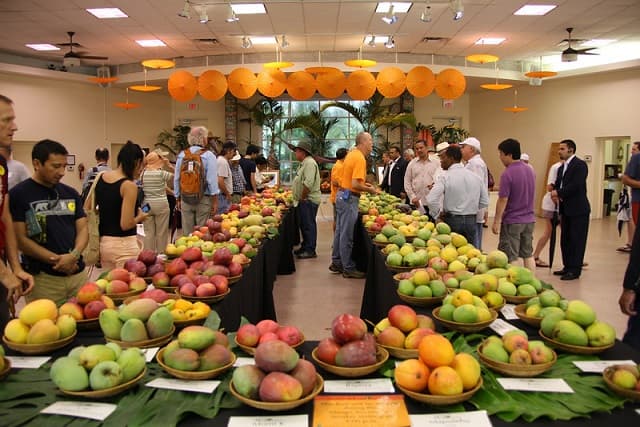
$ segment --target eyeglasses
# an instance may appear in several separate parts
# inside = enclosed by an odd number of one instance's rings
[[[51,210],[57,206],[59,201],[60,201],[60,196],[57,190],[55,189],[54,188],[55,196],[55,200],[52,201],[49,197],[48,199],[47,208],[49,210]]]

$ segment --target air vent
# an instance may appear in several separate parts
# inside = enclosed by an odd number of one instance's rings
[[[422,40],[423,43],[436,42],[446,41],[448,39],[445,37],[424,37]]]
[[[201,38],[193,40],[199,43],[201,43],[217,45],[220,43],[218,39],[214,38]]]

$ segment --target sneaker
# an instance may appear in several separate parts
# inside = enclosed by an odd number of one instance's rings
[[[342,273],[343,271],[342,267],[337,265],[333,263],[329,266],[329,270],[333,273]]]
[[[361,279],[366,277],[366,273],[357,270],[354,270],[350,271],[343,271],[342,275],[343,275],[344,278],[350,278]]]
[[[317,254],[314,252],[310,252],[304,251],[297,254],[297,256],[298,259],[304,259],[317,258]]]
[[[300,253],[304,252],[303,248],[301,247],[297,249],[292,252],[296,255],[302,254]]]

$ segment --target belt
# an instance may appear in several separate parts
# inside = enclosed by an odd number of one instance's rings
[[[466,215],[457,214],[445,213],[445,217],[453,217],[472,218],[476,218],[477,216],[477,214],[464,214]]]

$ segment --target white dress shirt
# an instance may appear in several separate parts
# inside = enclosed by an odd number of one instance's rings
[[[436,181],[432,189],[427,196],[427,207],[432,217],[435,218],[439,217],[441,208],[446,213],[456,215],[476,215],[480,209],[488,207],[488,191],[487,187],[477,175],[459,163],[451,165],[444,173],[441,178]]]

